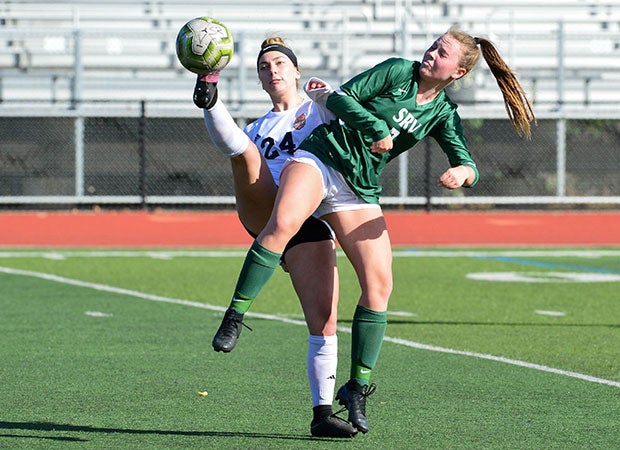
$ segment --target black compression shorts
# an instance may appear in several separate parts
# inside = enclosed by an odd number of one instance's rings
[[[283,261],[285,255],[288,250],[295,246],[303,243],[316,242],[328,240],[333,240],[334,238],[331,228],[327,224],[327,223],[311,215],[302,225],[300,229],[291,239],[285,247],[282,257]],[[258,236],[246,228],[246,230],[252,237],[256,238]]]

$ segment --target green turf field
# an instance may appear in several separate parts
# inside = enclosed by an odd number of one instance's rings
[[[0,251],[0,328],[2,335],[0,378],[0,448],[168,449],[173,448],[246,449],[314,448],[407,449],[612,449],[620,447],[620,249],[410,250],[396,249],[394,261],[395,287],[391,302],[386,342],[372,377],[378,388],[367,404],[371,432],[347,441],[310,438],[311,405],[305,370],[307,336],[300,309],[286,275],[279,269],[246,318],[253,331],[244,330],[236,350],[229,354],[213,353],[210,342],[234,287],[243,251],[58,251]],[[340,257],[341,284],[339,385],[348,379],[349,326],[359,290],[347,260]]]

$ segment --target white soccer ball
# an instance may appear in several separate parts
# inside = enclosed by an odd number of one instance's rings
[[[182,27],[177,36],[176,43],[176,53],[181,64],[191,72],[201,75],[205,75],[209,73],[222,70],[230,61],[234,52],[234,44],[232,36],[227,27],[220,21],[207,17],[200,17],[189,21]]]

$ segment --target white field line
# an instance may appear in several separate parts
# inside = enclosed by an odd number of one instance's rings
[[[0,266],[0,272],[13,275],[26,276],[71,285],[148,300],[193,307],[222,312],[227,308],[202,303],[145,293],[137,291],[95,283],[81,281],[51,274],[4,267]],[[439,347],[387,336],[383,340],[396,344],[418,349],[450,354],[472,357],[504,363],[579,379],[586,381],[620,388],[620,382],[613,381],[578,373],[554,368],[532,363],[491,355]],[[305,321],[297,320],[274,315],[255,313],[248,313],[249,316],[291,324],[305,326]],[[351,329],[347,327],[338,327],[339,332],[351,333]]]
[[[418,343],[397,338],[385,337],[385,341],[391,342],[413,348],[457,355],[472,357],[505,363],[560,375],[615,387],[620,387],[620,382],[613,381],[599,378],[575,372],[558,369],[538,364],[492,355],[473,352],[450,349]]]

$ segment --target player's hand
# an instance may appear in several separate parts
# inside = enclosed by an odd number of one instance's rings
[[[388,152],[393,148],[393,141],[391,135],[386,136],[386,137],[374,142],[371,147],[371,152],[381,154]]]
[[[445,171],[439,178],[437,184],[439,187],[443,187],[449,189],[455,189],[460,187],[464,185],[467,180],[472,177],[473,169],[466,166],[456,166],[458,167],[453,167]]]
[[[336,118],[335,114],[327,108],[327,101],[329,97],[333,92],[332,88],[327,82],[315,77],[311,77],[305,84],[303,88],[310,99],[316,103],[321,119],[324,123],[328,123]]]
[[[306,83],[307,90],[321,89],[326,87],[328,85],[323,80],[313,77]]]

